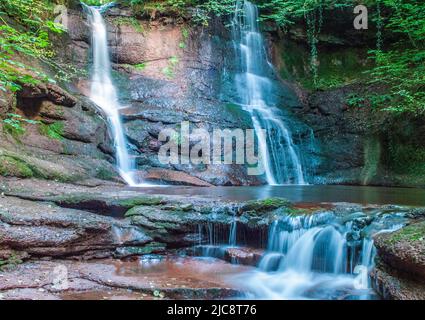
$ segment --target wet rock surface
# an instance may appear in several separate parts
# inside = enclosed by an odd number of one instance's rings
[[[248,267],[231,265],[217,260],[209,259],[151,256],[138,260],[131,261],[107,260],[99,260],[92,262],[75,262],[58,260],[50,261],[27,262],[6,272],[0,272],[0,299],[28,299],[43,300],[62,299],[71,300],[78,299],[87,300],[100,299],[110,300],[119,299],[206,299],[220,299],[239,296],[243,292],[243,288],[235,286],[229,281],[232,275],[249,270]]]
[[[418,222],[409,225],[396,232],[389,234],[378,235],[375,239],[375,245],[383,262],[395,269],[404,271],[409,274],[412,278],[425,279],[425,222]]]
[[[197,269],[202,266],[217,267],[217,272],[233,270],[232,264],[237,263],[236,269],[245,266],[257,266],[264,255],[270,225],[277,220],[285,226],[285,219],[292,219],[292,228],[304,225],[315,226],[329,223],[350,224],[350,230],[345,236],[349,243],[356,244],[380,230],[390,230],[394,225],[409,225],[394,233],[381,233],[375,239],[380,262],[372,273],[376,290],[382,297],[395,299],[421,296],[423,253],[422,242],[423,212],[422,208],[413,208],[391,205],[362,205],[346,203],[291,203],[281,198],[245,201],[223,201],[212,197],[147,194],[141,189],[130,189],[110,182],[84,186],[41,180],[29,179],[3,178],[0,184],[0,267],[6,277],[17,268],[27,268],[36,274],[43,271],[46,265],[58,263],[78,272],[74,289],[57,292],[44,285],[26,284],[25,278],[22,286],[8,286],[4,283],[0,293],[8,299],[46,298],[57,299],[103,299],[126,298],[130,299],[171,298],[219,298],[239,296],[244,290],[206,275],[198,278],[180,279],[188,270],[180,270],[179,265]],[[234,241],[237,245],[229,245],[231,232],[234,230]],[[149,281],[153,281],[156,294],[152,296]],[[213,263],[198,255],[218,258]],[[172,253],[176,253],[181,258],[166,258]],[[176,283],[168,282],[171,278],[179,279]],[[180,275],[169,275],[169,271]]]
[[[83,211],[61,208],[51,204],[34,202],[11,197],[2,197],[0,201],[0,247],[16,251],[22,251],[34,256],[49,256],[53,257],[76,256],[95,256],[98,252],[104,255],[120,246],[133,245],[143,245],[153,240],[141,231],[125,221],[117,221],[109,217],[100,216]]]
[[[398,271],[390,268],[383,263],[378,263],[378,264],[371,273],[372,286],[382,299],[399,300],[421,300],[425,299],[425,285],[423,282],[407,277],[405,273],[403,276],[403,271]]]
[[[230,40],[230,31],[220,19],[213,19],[206,28],[190,23],[190,17],[183,18],[164,12],[157,16],[142,19],[127,9],[118,6],[105,13],[108,31],[108,39],[115,71],[113,75],[120,97],[120,103],[126,107],[122,112],[127,136],[132,152],[136,157],[137,167],[150,181],[192,185],[257,185],[266,183],[264,177],[248,175],[245,165],[226,165],[209,163],[200,165],[167,163],[159,163],[158,158],[158,149],[164,142],[159,141],[159,132],[164,129],[172,129],[179,133],[182,121],[189,121],[192,129],[206,129],[211,135],[214,129],[252,129],[251,116],[239,106],[234,104],[237,99],[234,81],[237,63],[233,57],[233,44]],[[62,58],[71,63],[85,66],[88,64],[89,46],[88,26],[83,13],[71,10],[69,26],[68,53]],[[286,118],[291,116],[291,107],[300,105],[295,94],[278,80],[275,75],[271,75],[274,89],[271,94],[278,100],[278,107],[284,111]],[[294,127],[294,138],[300,146],[309,134],[307,127],[297,123]],[[75,87],[86,96],[88,92],[87,79],[81,79]],[[194,138],[190,146],[195,145],[198,141]]]
[[[379,258],[377,265],[372,274],[372,278],[376,289],[383,297],[391,299],[414,300],[425,298],[425,242],[424,238],[425,230],[425,221],[413,221],[413,223],[396,232],[388,234],[382,234],[375,237],[375,244]],[[413,216],[417,218],[418,214]]]

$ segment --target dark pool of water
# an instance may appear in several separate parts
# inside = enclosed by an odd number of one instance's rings
[[[393,204],[415,206],[425,206],[425,189],[360,186],[320,185],[309,185],[305,186],[267,186],[245,187],[194,187],[174,186],[158,187],[130,188],[148,194],[179,195],[188,197],[197,196],[207,197],[232,201],[245,201],[255,199],[262,199],[272,197],[282,197],[294,202],[309,202],[313,203],[324,202],[346,202],[364,204]]]

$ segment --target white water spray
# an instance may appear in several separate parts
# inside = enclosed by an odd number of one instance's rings
[[[372,237],[379,233],[395,231],[403,226],[403,220],[394,214],[385,216],[377,217],[373,223],[370,235],[360,240],[347,242],[348,233],[356,232],[352,221],[342,223],[331,211],[313,215],[285,216],[274,222],[270,228],[267,252],[258,265],[260,270],[249,273],[241,277],[240,281],[248,285],[255,298],[278,299],[369,299],[373,294],[371,287],[369,273],[374,265],[375,250]]]
[[[121,106],[118,101],[117,92],[111,78],[111,66],[108,47],[106,26],[102,15],[102,11],[108,8],[110,4],[100,7],[91,7],[84,5],[87,11],[92,30],[93,70],[90,99],[103,110],[108,119],[113,137],[116,154],[117,167],[120,174],[127,184],[131,186],[144,186],[144,184],[139,183],[135,175],[135,162],[128,151],[127,143],[121,118],[120,113]]]
[[[253,125],[257,135],[261,157],[267,181],[269,185],[288,184],[306,184],[305,177],[296,146],[295,146],[289,129],[281,119],[282,115],[277,108],[268,102],[273,85],[267,74],[272,69],[268,61],[263,38],[259,30],[257,6],[248,1],[238,1],[233,22],[233,36],[236,54],[240,59],[240,73],[236,76],[237,87],[243,108],[251,115]],[[263,134],[262,129],[266,129],[266,134]]]

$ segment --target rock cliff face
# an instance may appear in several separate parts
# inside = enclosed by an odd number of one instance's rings
[[[158,150],[163,143],[158,140],[160,130],[173,129],[179,132],[183,121],[189,121],[191,131],[198,128],[207,129],[211,134],[214,129],[253,129],[249,114],[234,104],[236,91],[233,81],[236,63],[229,28],[225,27],[223,21],[213,20],[209,27],[196,26],[183,18],[164,16],[136,19],[130,10],[123,8],[112,8],[105,14],[108,25],[108,36],[114,71],[115,83],[119,89],[121,103],[126,107],[122,112],[130,148],[137,157],[137,164],[142,176],[149,180],[161,181],[173,184],[206,185],[256,185],[266,183],[263,176],[248,176],[245,165],[202,164],[198,165],[163,164],[158,161]],[[64,59],[82,67],[89,67],[89,27],[82,12],[71,11],[68,45]],[[273,93],[282,108],[290,118],[291,114],[287,107],[299,106],[300,102],[292,90],[275,78],[276,89]],[[301,146],[310,133],[309,129],[293,117],[294,141],[302,148],[311,146]],[[83,78],[76,86],[78,91],[87,95],[89,91],[88,80]],[[190,143],[191,147],[200,140],[193,139]]]
[[[102,116],[93,105],[84,98],[69,94],[60,87],[54,84],[25,86],[12,100],[14,102],[5,108],[5,117],[13,122],[0,122],[0,176],[13,176],[23,178],[37,178],[91,184],[100,179],[119,179],[111,162],[113,151],[106,124]]]
[[[412,186],[421,187],[425,186],[423,164],[425,160],[423,151],[425,147],[422,138],[425,126],[423,119],[414,115],[397,115],[379,110],[365,97],[384,91],[383,87],[368,84],[368,74],[363,72],[368,69],[370,62],[367,52],[376,45],[374,30],[364,32],[356,31],[349,25],[351,12],[345,12],[344,14],[324,17],[324,27],[319,38],[317,67],[318,77],[317,82],[314,86],[310,58],[310,50],[303,25],[295,25],[285,34],[281,34],[270,26],[266,26],[265,31],[269,39],[270,55],[282,81],[296,92],[301,103],[293,106],[292,111],[313,130],[315,138],[315,148],[306,151],[313,164],[314,171],[310,181],[315,183],[399,186]]]
[[[108,36],[114,70],[113,75],[124,108],[122,114],[131,152],[136,157],[138,169],[145,180],[162,183],[203,186],[218,185],[257,185],[265,183],[264,177],[247,175],[246,166],[210,164],[206,165],[164,164],[158,161],[158,151],[163,142],[159,141],[159,133],[166,128],[180,132],[182,121],[189,121],[191,130],[203,127],[210,132],[214,129],[252,128],[250,116],[234,103],[236,94],[234,85],[235,61],[229,30],[221,20],[213,20],[209,27],[198,27],[190,23],[190,18],[162,15],[139,18],[129,9],[117,7],[107,11]],[[319,76],[325,83],[321,90],[309,90],[311,80],[305,34],[296,26],[284,37],[266,24],[264,32],[268,39],[268,48],[277,73],[271,77],[276,89],[273,93],[291,128],[295,144],[299,147],[309,183],[424,186],[423,156],[425,148],[422,138],[425,126],[423,120],[406,117],[395,119],[366,107],[362,109],[353,106],[347,101],[354,96],[361,97],[380,88],[368,88],[358,81],[350,85],[329,85],[335,82],[349,82],[358,78],[367,61],[361,48],[374,40],[370,35],[347,34],[329,38],[326,29],[320,40],[319,57]],[[59,60],[80,70],[79,80],[71,85],[62,85],[69,93],[55,85],[26,88],[18,94],[15,102],[11,95],[0,92],[0,112],[3,116],[17,106],[17,112],[29,119],[40,120],[42,125],[26,125],[26,132],[19,139],[22,143],[16,145],[16,139],[2,130],[0,168],[2,176],[35,176],[70,181],[81,181],[94,178],[107,179],[118,179],[114,167],[114,151],[105,122],[95,106],[88,102],[90,65],[90,29],[84,12],[77,4],[69,10],[68,32],[56,40]],[[191,146],[198,142],[194,139]]]
[[[158,140],[160,131],[169,128],[179,133],[182,121],[189,121],[191,129],[202,128],[211,131],[215,128],[246,128],[250,126],[250,118],[242,112],[232,112],[220,99],[223,63],[227,48],[225,40],[223,45],[220,36],[212,33],[212,28],[202,28],[192,27],[181,18],[161,17],[150,20],[138,20],[126,9],[113,8],[107,13],[108,35],[112,58],[115,82],[118,88],[121,104],[127,107],[122,112],[126,132],[132,153],[137,157],[137,165],[141,175],[144,179],[174,184],[203,185],[237,185],[258,184],[262,182],[261,178],[248,176],[243,166],[207,165],[179,165],[163,164],[158,161],[158,150],[163,143]],[[67,52],[62,58],[82,67],[89,67],[89,30],[84,13],[72,10],[71,14]],[[89,87],[87,78],[82,78],[76,86],[81,93],[88,95]],[[196,141],[191,141],[191,146],[195,145]]]

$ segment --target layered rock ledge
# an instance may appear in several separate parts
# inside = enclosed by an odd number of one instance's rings
[[[396,232],[388,234],[382,234],[375,237],[375,244],[378,254],[378,258],[377,265],[372,274],[372,278],[375,290],[383,297],[389,299],[415,300],[420,299],[425,299],[425,221],[413,221],[413,223]]]

